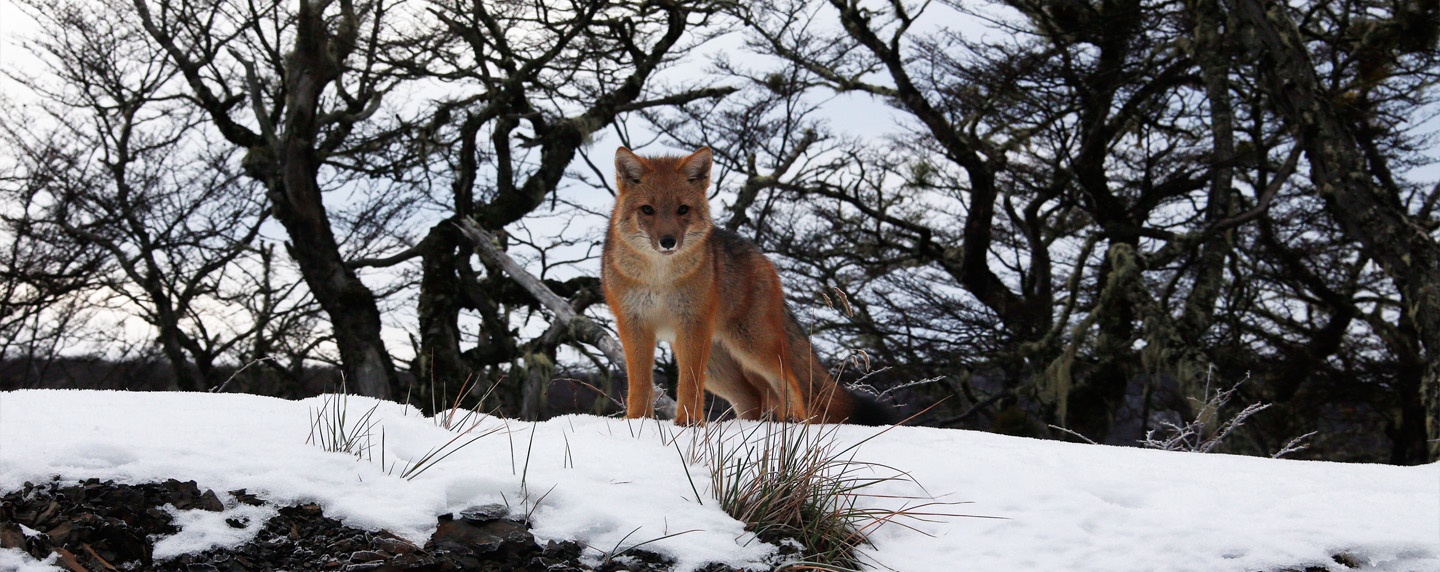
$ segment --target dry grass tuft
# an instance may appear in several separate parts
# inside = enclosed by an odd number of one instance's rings
[[[854,455],[865,441],[844,447],[835,435],[840,425],[763,422],[754,424],[714,423],[697,432],[696,451],[704,456],[711,471],[711,490],[724,511],[741,521],[762,540],[782,546],[799,544],[798,552],[784,557],[774,570],[812,570],[851,571],[863,569],[860,547],[870,544],[869,535],[885,524],[925,521],[952,515],[927,511],[935,506],[951,504],[924,497],[892,497],[869,492],[878,484],[894,481],[915,482],[906,473],[888,466],[855,460]],[[882,498],[901,501],[901,508],[873,508],[864,500]]]

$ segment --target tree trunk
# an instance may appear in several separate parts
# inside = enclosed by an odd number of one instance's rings
[[[207,389],[197,372],[191,367],[180,337],[183,335],[176,324],[172,323],[157,324],[159,331],[159,340],[162,351],[170,365],[176,386],[182,391],[203,391]]]
[[[474,370],[462,359],[458,319],[463,305],[462,300],[461,277],[457,275],[459,233],[452,222],[448,220],[436,224],[419,246],[422,268],[418,306],[420,349],[412,367],[417,379],[414,398],[422,407],[436,399],[444,401],[446,397],[439,388],[460,388],[469,380]]]
[[[520,416],[521,420],[540,421],[546,405],[548,387],[553,380],[555,373],[554,356],[539,352],[526,353],[520,367],[512,369],[512,373],[523,374],[523,385],[521,399]]]
[[[229,113],[244,98],[218,97],[201,72],[214,63],[213,45],[179,46],[176,31],[184,29],[165,18],[184,17],[185,11],[163,10],[157,20],[145,0],[133,0],[141,24],[175,62],[195,98],[225,139],[248,151],[242,164],[246,174],[265,184],[274,214],[290,236],[287,250],[296,261],[304,281],[330,320],[347,384],[361,394],[388,399],[399,380],[382,340],[380,313],[373,294],[343,260],[322,200],[318,177],[325,159],[321,139],[329,136],[328,147],[337,146],[361,115],[329,112],[321,121],[321,95],[342,76],[344,59],[355,50],[360,20],[351,1],[341,0],[339,14],[329,17],[322,13],[331,2],[300,0],[294,24],[294,44],[284,61],[283,102],[273,104],[284,112],[280,126],[270,126],[270,115],[262,109],[265,96],[253,80],[248,95],[262,129],[259,134],[236,122]],[[379,95],[362,88],[355,100],[377,105]],[[186,38],[202,43],[205,38]]]
[[[286,83],[288,88],[283,129],[276,143],[278,170],[267,181],[276,217],[286,229],[291,240],[289,249],[313,295],[330,318],[347,385],[360,394],[389,400],[398,381],[393,364],[381,340],[381,316],[374,296],[342,258],[322,200],[318,177],[322,162],[316,147],[320,133],[318,117],[320,98],[327,86],[338,78],[341,70],[334,51],[345,51],[334,47],[326,22],[314,3],[301,1],[297,22],[295,47],[290,56]]]
[[[1217,0],[1190,0],[1188,8],[1193,16],[1194,57],[1203,76],[1211,123],[1212,151],[1210,163],[1211,178],[1206,201],[1205,222],[1215,224],[1231,215],[1235,152],[1234,129],[1235,117],[1230,95],[1229,71],[1231,59],[1220,34],[1222,14]],[[1228,233],[1215,232],[1203,243],[1195,268],[1195,281],[1177,324],[1183,339],[1198,343],[1210,328],[1221,289],[1224,284],[1224,270],[1231,248]]]
[[[1416,326],[1424,352],[1424,372],[1420,379],[1419,398],[1424,409],[1429,459],[1440,459],[1440,346],[1440,247],[1428,231],[1410,218],[1399,198],[1387,193],[1372,181],[1362,162],[1363,155],[1350,131],[1321,92],[1301,35],[1286,12],[1288,4],[1258,0],[1231,0],[1242,41],[1261,58],[1258,66],[1270,100],[1282,117],[1299,130],[1299,142],[1309,159],[1311,182],[1347,235],[1370,251],[1409,302],[1406,311]]]
[[[1427,438],[1425,423],[1426,418],[1421,393],[1425,372],[1425,365],[1414,342],[1415,329],[1407,320],[1402,320],[1398,330],[1404,334],[1395,342],[1409,342],[1404,349],[1396,348],[1397,364],[1394,381],[1395,392],[1399,399],[1395,412],[1396,418],[1387,426],[1386,431],[1392,441],[1389,463],[1399,465],[1417,465],[1426,463],[1429,456],[1426,445]]]

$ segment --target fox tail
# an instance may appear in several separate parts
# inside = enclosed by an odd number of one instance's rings
[[[845,423],[867,426],[882,426],[896,424],[899,420],[898,414],[894,408],[881,403],[872,395],[856,390],[836,387],[838,390],[846,394],[851,402],[850,413],[845,419]]]
[[[800,377],[799,384],[805,397],[806,407],[813,420],[824,423],[845,423],[870,426],[894,425],[899,419],[897,412],[893,408],[879,402],[876,397],[867,393],[841,387],[821,364],[792,310],[787,305],[786,309],[792,362],[798,365],[795,373]]]

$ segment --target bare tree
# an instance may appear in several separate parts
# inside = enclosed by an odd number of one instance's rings
[[[1401,291],[1406,322],[1424,350],[1424,373],[1418,384],[1419,404],[1424,410],[1429,460],[1440,458],[1440,289],[1440,251],[1426,202],[1418,214],[1406,206],[1405,194],[1396,183],[1376,134],[1385,99],[1377,88],[1404,86],[1422,89],[1423,78],[1433,78],[1434,48],[1440,29],[1436,5],[1393,5],[1384,18],[1367,19],[1348,32],[1354,36],[1337,38],[1335,53],[1343,63],[1353,66],[1354,78],[1338,93],[1324,91],[1304,39],[1287,7],[1244,0],[1226,4],[1241,31],[1235,34],[1257,57],[1268,100],[1287,123],[1296,127],[1299,146],[1306,151],[1314,190],[1349,238],[1365,246]]]
[[[8,380],[35,383],[50,377],[51,369],[66,351],[84,339],[76,325],[83,322],[91,311],[83,296],[96,287],[96,278],[104,271],[105,262],[96,249],[80,248],[59,235],[55,227],[37,219],[37,213],[23,206],[28,202],[22,192],[29,174],[21,164],[9,165],[0,181],[7,204],[5,213],[0,216],[0,244],[5,249],[0,258],[0,363]],[[15,156],[14,149],[5,141],[7,159]]]
[[[41,100],[7,122],[4,134],[23,172],[10,196],[38,226],[47,227],[52,247],[106,260],[106,271],[90,277],[112,311],[137,313],[157,331],[156,341],[181,389],[202,390],[218,383],[217,361],[251,333],[242,325],[215,323],[212,305],[221,304],[228,269],[247,253],[265,217],[258,203],[240,181],[226,154],[209,150],[192,111],[166,91],[177,70],[158,57],[138,23],[121,5],[37,0],[28,7],[44,29],[62,32],[32,40],[31,46],[54,74],[45,80],[16,78]]]
[[[392,359],[381,338],[381,317],[375,294],[346,263],[330,212],[322,198],[326,180],[345,156],[364,146],[356,132],[380,107],[384,95],[399,82],[379,58],[379,38],[388,4],[320,1],[247,3],[237,2],[208,3],[136,0],[133,5],[147,33],[163,50],[189,88],[186,98],[199,108],[228,143],[244,151],[244,173],[264,186],[272,213],[288,233],[288,248],[311,292],[328,317],[347,383],[359,393],[384,398],[392,395],[399,382]]]
[[[866,245],[880,262],[867,272],[920,304],[901,304],[890,315],[915,316],[908,338],[957,339],[937,319],[998,331],[1007,355],[978,366],[1010,379],[1038,378],[1025,392],[1054,409],[1045,414],[1103,436],[1139,367],[1131,348],[1142,333],[1135,324],[1171,321],[1147,297],[1142,275],[1149,256],[1136,257],[1142,240],[1178,238],[1173,222],[1157,220],[1157,213],[1203,187],[1205,174],[1182,161],[1200,152],[1187,138],[1156,138],[1155,132],[1188,130],[1186,110],[1168,105],[1186,89],[1192,64],[1173,48],[1173,39],[1153,32],[1172,24],[1173,12],[1140,10],[1136,3],[1117,2],[1104,18],[1068,21],[1040,3],[1010,2],[1024,17],[1012,43],[977,44],[952,31],[912,32],[923,10],[946,10],[944,6],[894,4],[882,12],[839,0],[828,5],[844,30],[816,33],[804,4],[746,10],[755,48],[783,57],[806,72],[804,81],[839,92],[857,92],[881,97],[910,116],[923,137],[896,139],[892,153],[851,152],[844,174],[795,189],[838,201],[879,226],[828,225],[825,232],[842,232],[842,243]],[[1097,359],[1082,377],[1071,374],[1079,348],[1092,346]],[[957,296],[977,300],[984,311],[957,309]],[[926,287],[940,279],[955,289]]]

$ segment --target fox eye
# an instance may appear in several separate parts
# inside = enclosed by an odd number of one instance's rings
[[[681,205],[677,210],[677,215],[684,215],[688,213],[691,208],[687,205]]]
[[[643,214],[648,215],[655,215],[655,210],[652,206],[648,205],[643,205],[640,209]]]

